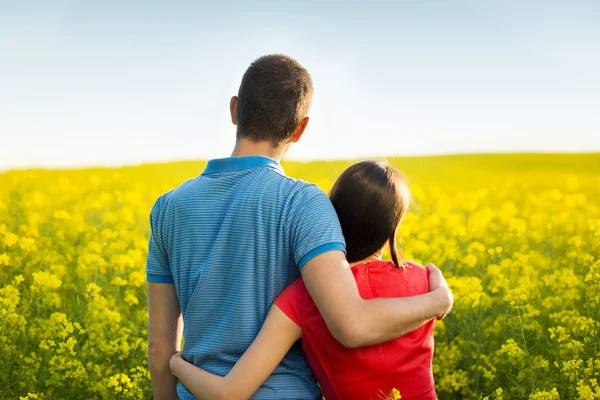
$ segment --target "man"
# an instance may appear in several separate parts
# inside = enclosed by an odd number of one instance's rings
[[[155,399],[195,398],[169,372],[169,358],[179,349],[183,330],[185,334],[184,357],[192,363],[218,375],[225,375],[255,338],[273,301],[283,289],[301,274],[306,286],[335,338],[349,348],[381,343],[403,335],[431,319],[445,315],[452,305],[452,297],[439,270],[430,265],[430,294],[409,298],[362,300],[345,257],[345,244],[336,214],[326,195],[314,185],[286,177],[279,163],[291,144],[299,141],[309,121],[308,115],[313,91],[310,75],[298,62],[284,55],[268,55],[255,60],[245,72],[238,93],[230,102],[231,120],[237,127],[237,141],[231,157],[210,161],[202,175],[181,185],[158,199],[151,212],[151,229],[147,269],[149,316],[149,365]],[[259,399],[320,399],[320,392],[299,347],[295,346],[253,397]]]

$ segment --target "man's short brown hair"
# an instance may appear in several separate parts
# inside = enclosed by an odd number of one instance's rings
[[[245,72],[238,93],[238,101],[236,113],[237,121],[237,138],[248,138],[255,142],[268,141],[276,146],[290,137],[303,118],[307,116],[311,104],[313,91],[312,81],[308,71],[304,68],[293,58],[280,54],[262,56],[254,61]]]

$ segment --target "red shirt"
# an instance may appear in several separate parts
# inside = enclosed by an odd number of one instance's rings
[[[432,370],[432,360],[434,348],[433,330],[434,320],[425,325],[399,338],[383,344],[355,349],[345,348],[331,335],[324,321],[306,289],[302,279],[298,279],[285,289],[274,302],[284,313],[302,328],[303,335],[302,348],[309,365],[313,370],[327,400],[348,399],[372,400],[384,398],[395,388],[400,391],[403,400],[412,399],[436,399]],[[405,269],[396,267],[393,263],[385,261],[374,261],[356,265],[352,269],[361,297],[367,299],[389,297],[406,297],[428,292],[428,272],[424,267],[409,261]]]

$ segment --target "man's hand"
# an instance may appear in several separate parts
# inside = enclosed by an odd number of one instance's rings
[[[429,273],[429,292],[436,290],[441,287],[449,288],[448,287],[447,283],[440,269],[439,269],[434,264],[430,263],[425,266]]]
[[[148,297],[149,315],[148,338],[148,367],[151,377],[152,390],[155,400],[173,400],[178,398],[176,389],[177,379],[172,375],[169,364],[172,355],[180,351],[183,326],[183,321],[177,296],[173,284],[168,284],[148,282]]]
[[[454,300],[453,294],[448,287],[448,285],[440,269],[439,269],[434,264],[430,263],[425,266],[429,273],[429,289],[431,293],[435,291],[439,292],[441,296],[444,296],[443,304],[446,305],[440,310],[441,312],[436,319],[440,320],[443,319],[448,314],[452,307]]]
[[[436,288],[432,292],[408,297],[361,299],[356,282],[342,251],[330,251],[319,255],[307,262],[301,271],[304,283],[321,314],[330,332],[345,347],[354,348],[383,343],[399,337],[418,328],[433,319],[443,317],[452,307],[452,294],[448,288],[441,286],[446,283],[441,274],[434,266],[427,268],[433,271],[430,282]]]

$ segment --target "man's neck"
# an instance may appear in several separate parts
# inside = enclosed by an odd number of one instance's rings
[[[270,142],[253,142],[247,139],[242,138],[242,139],[237,140],[235,147],[231,155],[232,157],[255,156],[261,156],[268,157],[277,161],[280,162],[287,149],[288,146],[279,146],[274,148]]]

